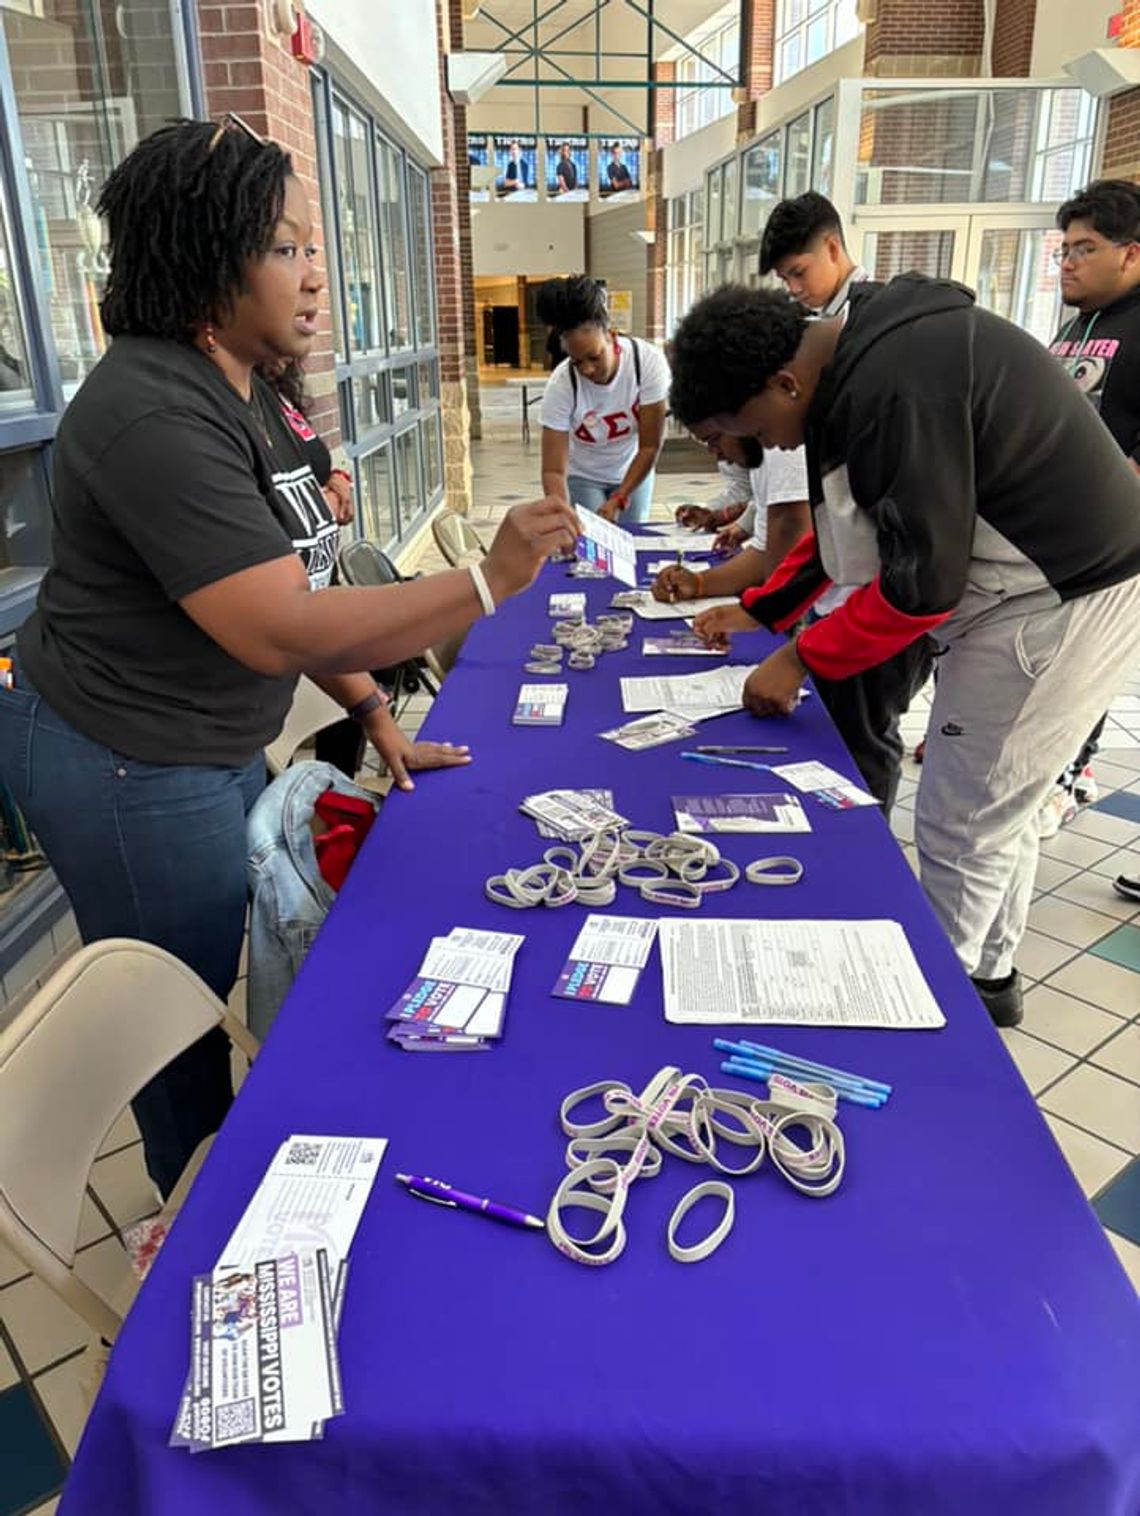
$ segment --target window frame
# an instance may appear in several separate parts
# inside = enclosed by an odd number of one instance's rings
[[[311,70],[322,204],[331,210],[332,224],[325,227],[325,255],[330,293],[345,340],[344,350],[335,353],[334,371],[341,421],[342,443],[360,484],[367,459],[387,446],[394,535],[377,545],[396,552],[444,497],[443,436],[430,170],[412,156],[359,97],[325,69]],[[374,217],[371,230],[380,326],[378,347],[357,353],[351,346],[333,138],[334,105],[364,119]],[[384,151],[390,153],[400,183],[399,222],[402,234],[407,296],[408,346],[394,346],[389,339],[388,302],[397,239],[389,238],[381,199]],[[414,509],[405,513],[400,460],[401,438],[414,431],[417,483]],[[422,194],[423,225],[427,236],[426,289],[422,289],[413,240],[412,193]],[[396,372],[409,370],[410,403],[397,414],[393,385]],[[376,420],[363,422],[359,408],[361,387],[380,384],[379,399],[369,412]],[[435,489],[430,489],[426,450],[437,436]],[[351,528],[356,537],[364,535],[363,508]]]
[[[818,63],[858,35],[861,24],[856,15],[848,36],[841,35],[843,24],[855,11],[855,0],[827,0],[813,9],[808,0],[777,0],[775,18],[773,49],[773,87],[783,84]],[[826,20],[826,39],[824,49],[815,57],[809,57],[808,41],[810,33]],[[791,66],[785,67],[785,57],[794,50],[796,60]],[[789,20],[790,13],[797,15],[795,20]]]

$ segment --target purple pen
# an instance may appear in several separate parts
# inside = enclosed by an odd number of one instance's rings
[[[444,1182],[427,1176],[396,1174],[397,1181],[405,1185],[412,1194],[435,1203],[480,1213],[511,1225],[545,1230],[545,1223],[542,1219],[520,1210],[458,1190]]]

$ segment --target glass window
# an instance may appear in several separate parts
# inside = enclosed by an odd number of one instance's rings
[[[779,84],[854,38],[858,33],[857,0],[778,0],[775,31],[775,83]]]
[[[384,443],[374,451],[357,460],[357,481],[360,506],[360,531],[363,538],[385,545],[395,538],[398,530],[390,443]]]
[[[0,180],[0,418],[7,412],[26,409],[34,402],[17,272],[12,254],[7,210],[3,197],[3,184]]]
[[[443,486],[442,432],[440,411],[436,410],[428,414],[422,422],[422,434],[425,484],[425,504],[429,506],[434,503]]]
[[[752,235],[762,230],[772,206],[780,197],[780,134],[778,130],[749,148],[744,157],[744,179],[741,212],[741,235]]]
[[[964,86],[933,91],[877,89],[864,91],[858,145],[855,204],[874,205],[985,202],[992,204],[1032,201],[1052,204],[1089,177],[1096,120],[1096,103],[1080,89],[982,89]]]
[[[811,132],[811,114],[806,112],[788,124],[786,130],[785,179],[784,194],[788,197],[797,196],[805,192],[810,186],[811,158],[810,154]]]
[[[725,163],[723,170],[722,203],[722,240],[730,241],[737,235],[737,209],[738,159],[734,157]]]
[[[710,171],[706,177],[706,214],[705,218],[706,230],[705,246],[713,246],[720,241],[722,172],[719,167]]]
[[[0,19],[7,46],[34,219],[24,236],[36,260],[50,312],[51,332],[66,396],[71,395],[106,347],[98,307],[108,267],[102,227],[92,207],[109,172],[144,136],[169,120],[185,114],[169,8],[140,0],[36,0],[35,4],[0,0]],[[0,291],[0,308],[12,302]]]
[[[932,278],[947,279],[951,274],[955,237],[954,232],[949,230],[891,230],[867,233],[864,239],[862,260],[873,280],[886,281],[901,273],[915,271]]]
[[[834,97],[830,97],[817,105],[815,109],[811,187],[826,197],[830,197],[832,188],[832,170],[834,146],[834,125],[835,103]]]
[[[334,101],[332,126],[334,179],[339,214],[340,246],[351,351],[356,352],[374,351],[381,346],[375,242],[375,220],[372,191],[369,146],[370,135],[365,121],[339,101]]]
[[[1055,229],[991,229],[983,231],[976,287],[979,304],[1011,320],[1046,344],[1050,342],[1060,323],[1061,296],[1052,255],[1063,239],[1063,233]]]
[[[437,359],[429,359],[418,363],[417,371],[419,404],[421,408],[426,408],[431,402],[439,397],[439,365]]]
[[[430,231],[430,189],[427,175],[410,163],[408,164],[409,226],[413,258],[415,335],[414,344],[418,349],[432,345],[435,339],[434,321],[435,311],[431,261],[432,241]]]
[[[324,269],[328,282],[328,298],[333,323],[335,356],[340,363],[347,358],[340,278],[340,259],[336,256],[337,233],[332,192],[334,177],[328,157],[330,137],[323,80],[314,75],[312,92],[318,157],[318,175],[323,233]]]
[[[675,135],[678,140],[732,112],[734,106],[730,87],[724,75],[737,79],[740,65],[740,36],[738,7],[734,7],[734,12],[726,21],[721,14],[689,33],[684,40],[700,57],[691,52],[683,54],[677,61],[675,79],[679,87],[675,92]]]
[[[41,567],[49,561],[50,509],[43,450],[0,452],[0,588],[16,577],[11,571]]]
[[[422,503],[420,468],[419,428],[415,426],[399,434],[396,439],[396,449],[399,513],[401,524],[406,525],[417,515]]]
[[[405,217],[404,165],[402,155],[384,139],[378,139],[378,177],[380,198],[382,254],[385,276],[386,314],[389,350],[394,351],[412,346],[411,309],[411,274]]]
[[[391,370],[389,375],[392,393],[392,419],[397,420],[410,410],[416,408],[415,369],[411,366]]]

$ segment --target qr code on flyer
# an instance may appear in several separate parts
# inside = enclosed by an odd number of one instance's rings
[[[227,1442],[257,1436],[256,1406],[252,1398],[215,1407],[213,1443],[217,1445]]]
[[[317,1143],[293,1142],[290,1147],[285,1160],[287,1166],[312,1166],[318,1163],[322,1147]]]

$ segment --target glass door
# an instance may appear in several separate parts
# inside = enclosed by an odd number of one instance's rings
[[[885,281],[905,272],[916,271],[933,278],[966,280],[970,219],[964,216],[897,214],[891,215],[857,216],[853,232],[853,255],[867,270],[872,279]]]
[[[972,217],[967,260],[966,282],[975,288],[979,304],[1016,323],[1047,345],[1060,325],[1061,301],[1058,271],[1052,256],[1063,237],[1048,213],[1018,215],[983,215]]]

